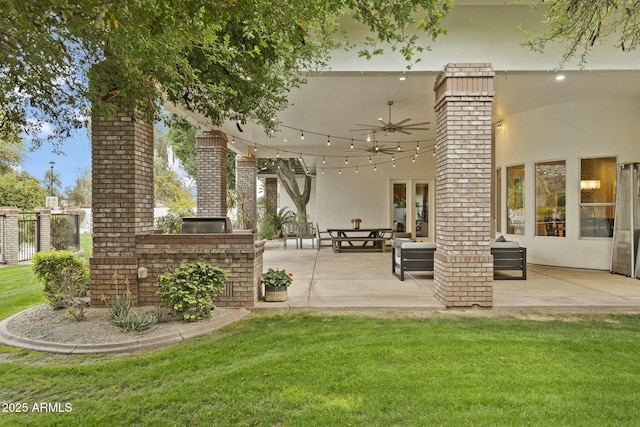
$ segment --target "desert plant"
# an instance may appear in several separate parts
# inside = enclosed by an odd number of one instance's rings
[[[33,258],[33,270],[38,280],[43,284],[45,297],[53,307],[57,309],[71,306],[76,298],[82,297],[86,296],[89,289],[89,271],[85,259],[74,252],[68,251],[60,251],[52,250],[50,251],[36,253]]]
[[[161,298],[161,304],[168,307],[178,314],[182,314],[184,320],[196,320],[208,316],[215,307],[213,297],[219,294],[224,290],[225,284],[229,271],[214,266],[204,261],[200,261],[193,263],[183,263],[172,272],[168,272],[159,276],[157,281],[158,287],[157,295]]]
[[[153,310],[138,314],[131,312],[132,302],[128,292],[123,295],[115,295],[110,302],[110,320],[116,325],[122,328],[125,332],[132,331],[138,331],[146,329],[158,323],[162,316],[162,310]]]

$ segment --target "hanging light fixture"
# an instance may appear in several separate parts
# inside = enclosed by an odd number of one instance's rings
[[[345,164],[348,165],[349,161],[348,162],[348,157],[345,157]]]
[[[327,138],[327,146],[330,146],[331,145],[330,138],[331,137],[327,136],[328,140]]]
[[[397,142],[397,151],[401,151],[401,148],[399,142]]]
[[[325,164],[326,163],[325,156],[323,156],[322,159],[322,163]]]
[[[354,150],[352,149],[354,149],[353,139],[351,140],[350,149]]]
[[[300,139],[303,140],[304,140],[304,133],[305,132],[301,131],[301,135]]]

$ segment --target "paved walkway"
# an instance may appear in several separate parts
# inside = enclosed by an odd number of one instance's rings
[[[435,298],[433,277],[431,273],[416,272],[406,274],[404,283],[391,274],[391,253],[334,253],[327,247],[319,251],[311,248],[285,250],[270,241],[264,253],[264,268],[284,268],[293,274],[294,281],[288,292],[288,301],[280,303],[259,301],[255,310],[444,310],[444,306]],[[640,311],[640,280],[630,278],[601,271],[570,269],[528,265],[527,280],[506,280],[494,281],[494,309],[529,309],[570,310],[583,309],[607,311]]]

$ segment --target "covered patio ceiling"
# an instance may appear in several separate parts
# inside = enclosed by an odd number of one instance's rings
[[[408,123],[431,122],[427,130],[412,130],[410,135],[397,132],[376,131],[375,138],[380,146],[396,149],[399,144],[404,151],[414,150],[418,141],[421,148],[428,149],[433,147],[436,135],[433,86],[438,72],[400,72],[327,72],[310,76],[307,84],[291,92],[291,106],[275,118],[281,125],[279,131],[269,137],[260,126],[250,123],[240,125],[241,133],[235,122],[226,123],[221,129],[236,143],[230,144],[238,153],[254,153],[258,157],[275,157],[279,154],[284,157],[301,157],[313,168],[316,156],[370,156],[368,152],[357,150],[374,144],[366,139],[375,137],[373,132],[353,130],[367,127],[362,125],[381,125],[377,118],[389,121],[388,101],[393,101],[391,120],[395,123],[411,117]],[[509,117],[528,111],[555,104],[613,97],[640,97],[640,71],[511,71],[497,70],[494,82],[495,93],[492,123],[504,121],[507,126]],[[555,80],[559,74],[565,75],[564,80]],[[350,148],[353,138],[354,150]]]

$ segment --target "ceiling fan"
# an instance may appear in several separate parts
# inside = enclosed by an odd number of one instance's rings
[[[372,155],[380,154],[392,154],[403,151],[399,144],[394,149],[390,146],[383,145],[379,144],[375,137],[377,130],[370,131],[373,135],[373,144],[370,146],[362,144],[361,147],[354,147],[352,145],[351,149],[345,152],[363,152],[368,153]],[[370,134],[367,138],[368,142],[371,138]]]
[[[391,100],[386,102],[389,107],[389,118],[387,123],[382,118],[378,118],[378,120],[382,125],[355,124],[358,126],[366,126],[366,128],[354,129],[350,131],[370,131],[374,130],[379,131],[383,131],[387,134],[399,132],[408,135],[413,134],[408,131],[423,130],[429,130],[429,128],[417,127],[418,126],[430,124],[430,122],[407,123],[413,119],[407,118],[396,123],[393,123],[391,119],[391,108],[394,102]]]

